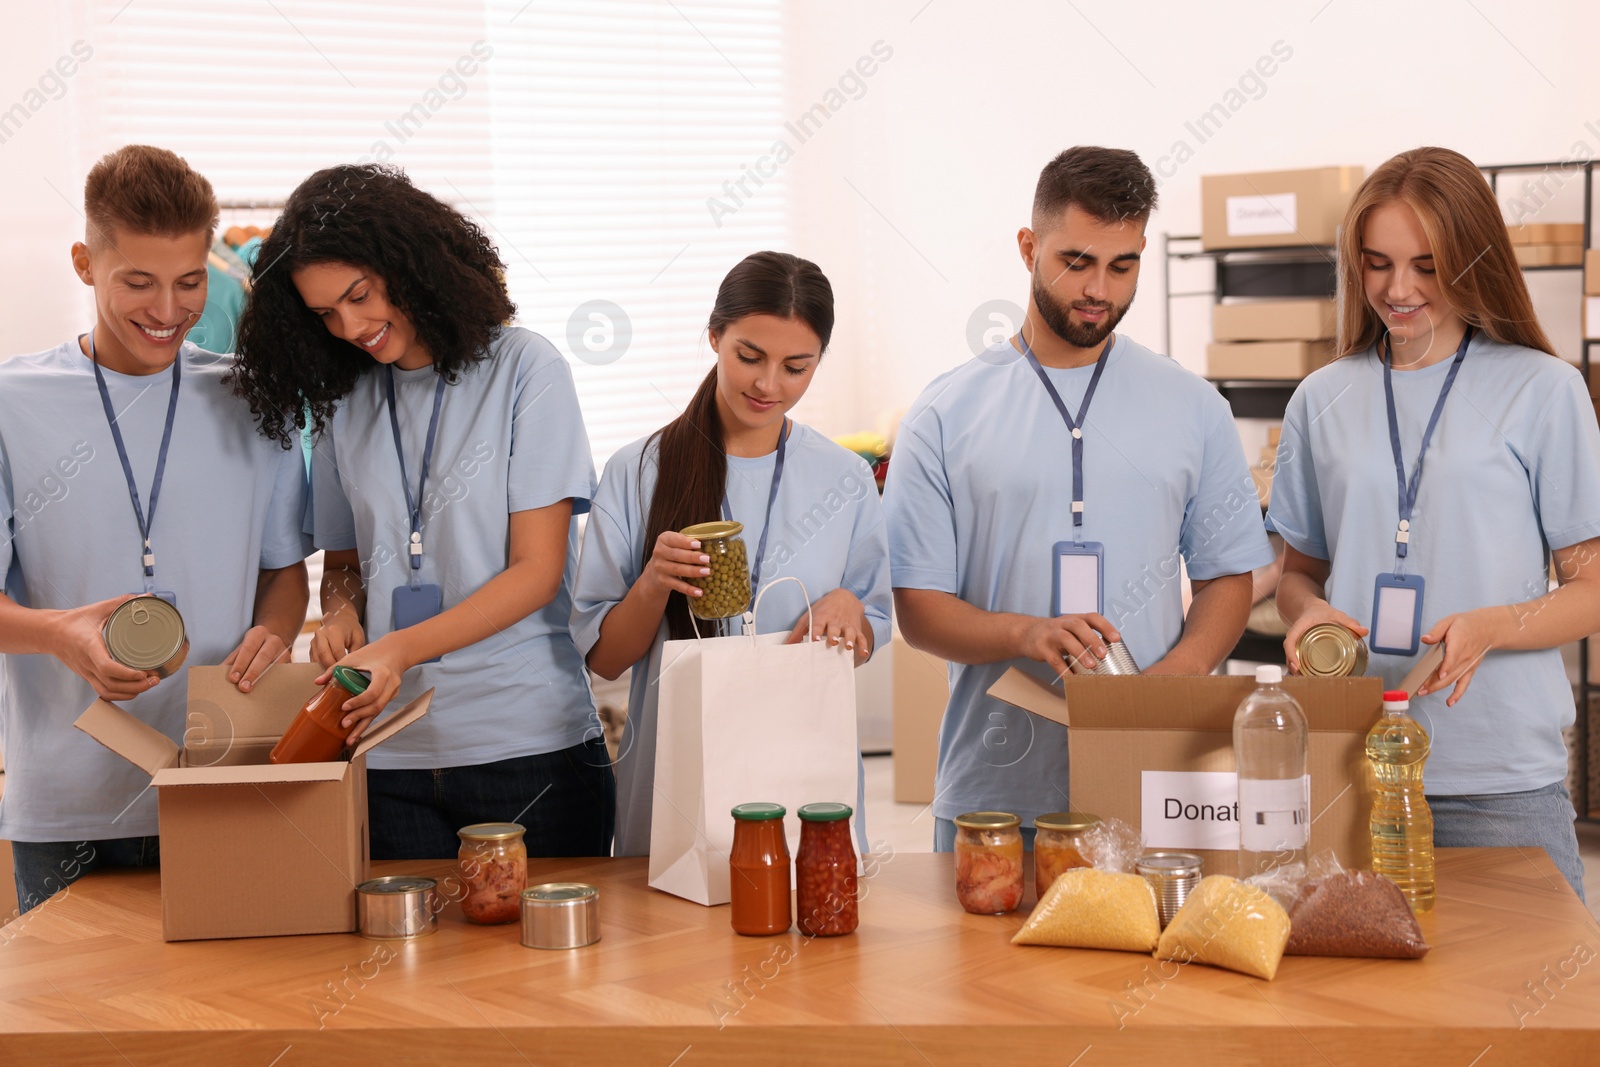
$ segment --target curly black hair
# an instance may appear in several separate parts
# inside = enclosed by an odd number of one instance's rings
[[[239,327],[236,363],[226,380],[236,394],[246,400],[262,434],[286,446],[308,424],[320,435],[338,403],[376,363],[347,342],[334,337],[303,302],[291,279],[295,269],[334,261],[365,269],[384,279],[390,302],[409,318],[420,341],[448,381],[457,381],[461,370],[487,357],[490,339],[517,311],[506,289],[504,264],[492,242],[476,223],[414,185],[400,168],[370,164],[336,166],[316,172],[296,188],[258,253],[253,289]]]

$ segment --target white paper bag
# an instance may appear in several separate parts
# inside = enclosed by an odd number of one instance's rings
[[[729,856],[733,833],[732,806],[749,802],[776,802],[788,809],[786,828],[792,855],[798,847],[798,806],[829,801],[856,806],[858,757],[853,652],[810,640],[785,646],[786,632],[666,642],[660,677],[649,886],[707,905],[729,901]]]

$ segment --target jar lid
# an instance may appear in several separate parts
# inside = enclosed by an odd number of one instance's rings
[[[786,814],[786,807],[775,803],[758,802],[737,805],[731,809],[732,816],[736,819],[750,821],[763,821],[783,818]]]
[[[186,639],[184,622],[176,607],[160,597],[148,594],[135,597],[118,606],[106,619],[102,630],[108,653],[120,663],[136,670],[155,670],[172,660],[183,646]]]
[[[967,813],[959,816],[954,821],[957,826],[970,829],[1007,829],[1019,827],[1021,823],[1020,817],[1012,813],[989,811]]]
[[[349,667],[337,666],[332,669],[333,680],[353,695],[359,695],[367,690],[370,684],[370,678],[366,673]]]
[[[812,822],[831,822],[850,818],[854,811],[848,804],[831,803],[816,803],[804,805],[797,809],[797,815],[802,820]]]
[[[506,840],[524,835],[525,829],[522,825],[510,822],[472,824],[457,831],[461,840],[482,841]]]
[[[1142,875],[1197,876],[1201,873],[1203,866],[1203,858],[1193,853],[1170,851],[1145,852],[1136,862],[1136,870]]]
[[[432,878],[420,876],[383,876],[362,882],[356,886],[358,893],[373,895],[399,894],[437,889],[437,881]]]
[[[743,524],[736,521],[723,521],[719,520],[690,526],[680,531],[682,535],[698,540],[721,540],[737,536],[743,529]]]
[[[1101,823],[1100,817],[1091,813],[1066,811],[1041,815],[1034,820],[1034,827],[1039,830],[1073,832],[1081,832]]]
[[[521,892],[521,898],[528,903],[558,905],[578,901],[594,899],[598,897],[598,888],[590,884],[571,882],[556,882],[527,887]]]

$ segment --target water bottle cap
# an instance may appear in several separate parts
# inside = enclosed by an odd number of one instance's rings
[[[1275,665],[1260,665],[1256,667],[1255,677],[1258,684],[1280,684],[1283,679],[1283,670],[1281,666]]]

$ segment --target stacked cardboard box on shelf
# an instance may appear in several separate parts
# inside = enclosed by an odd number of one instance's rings
[[[1584,337],[1588,339],[1600,339],[1600,249],[1589,249],[1585,251],[1584,268]]]
[[[1508,226],[1508,230],[1519,266],[1575,266],[1584,263],[1583,228],[1582,223],[1539,223]]]
[[[1337,230],[1353,196],[1364,177],[1364,167],[1348,166],[1237,174],[1205,175],[1201,178],[1202,212],[1202,245],[1207,249],[1252,248],[1335,244]]]
[[[1207,376],[1216,379],[1298,380],[1332,359],[1336,328],[1334,300],[1321,298],[1265,300],[1216,305],[1213,311],[1213,341],[1207,348]]]

